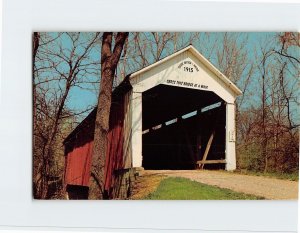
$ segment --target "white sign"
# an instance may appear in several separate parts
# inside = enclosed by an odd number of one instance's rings
[[[178,66],[178,68],[184,70],[182,71],[193,73],[194,71],[198,72],[199,70],[198,66],[196,64],[191,61],[185,61],[181,62]]]
[[[236,131],[232,130],[230,131],[229,132],[229,141],[231,142],[235,142],[235,132]]]
[[[167,79],[166,83],[170,85],[180,86],[184,87],[188,87],[198,89],[208,89],[208,86],[200,83],[191,82],[181,81],[177,80]]]

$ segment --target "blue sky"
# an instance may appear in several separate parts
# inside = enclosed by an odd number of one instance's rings
[[[81,84],[80,87],[73,87],[70,92],[66,105],[69,109],[77,111],[81,111],[85,109],[89,106],[95,106],[97,102],[99,84],[89,85],[91,84]],[[247,41],[245,48],[247,51],[249,59],[249,66],[255,63],[255,57],[258,53],[260,45],[266,41],[270,42],[265,44],[267,46],[276,45],[277,41],[276,32],[246,32],[240,34],[238,41],[240,44],[247,36]],[[206,57],[219,69],[216,58],[216,54],[210,54],[210,51],[212,51],[214,39],[222,37],[222,33],[215,32],[217,33],[210,33],[209,39],[201,40],[195,40],[192,44]],[[260,78],[258,73],[254,73],[249,87],[249,91],[253,93],[251,100],[247,101],[246,105],[256,104],[260,101],[257,101],[259,96],[257,93],[258,83]],[[90,59],[96,62],[100,62],[100,44],[90,51]],[[190,36],[192,34],[187,32],[182,35],[182,40],[183,42],[180,47],[177,48],[177,50],[188,45],[189,43],[188,39]],[[65,36],[61,38],[62,46],[66,48],[66,51],[72,47],[71,41]],[[174,48],[171,43],[168,50],[164,50],[161,57],[164,57],[170,54]],[[99,81],[100,74],[96,75],[92,74],[88,79],[95,81]],[[132,38],[132,33],[129,39],[129,46],[133,45]],[[130,71],[128,67],[127,74],[132,72],[135,70],[131,70]],[[203,38],[206,38],[206,34],[202,32]],[[221,46],[222,41],[220,39],[218,46]],[[80,48],[76,52],[81,53]],[[149,36],[145,32],[145,37]],[[99,71],[100,73],[100,65],[98,65]],[[240,82],[236,84],[240,87]],[[130,64],[130,61],[128,58],[128,64]],[[133,60],[131,64],[134,67]],[[86,90],[85,88],[88,88],[92,90]],[[150,58],[150,62],[152,63]]]
[[[85,108],[90,105],[96,105],[97,99],[97,93],[91,91],[83,90],[79,88],[76,87],[71,90],[70,97],[68,103],[68,107],[72,109],[76,109],[81,110]],[[266,37],[275,35],[275,33],[245,33],[245,35],[247,34],[249,38],[248,37],[249,42],[247,45],[248,49],[251,54],[251,56],[254,56],[254,51],[260,41],[265,39]],[[92,57],[95,57],[95,59],[100,59],[100,53],[93,53]],[[195,42],[196,48],[199,47]],[[211,60],[212,63],[215,63],[214,60]],[[186,33],[187,37],[190,33]],[[218,36],[217,33],[213,36]],[[167,53],[162,55],[167,56]]]

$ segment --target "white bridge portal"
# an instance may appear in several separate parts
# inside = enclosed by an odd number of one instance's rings
[[[206,164],[225,164],[225,170],[236,170],[235,125],[235,98],[242,93],[239,88],[220,72],[191,45],[181,50],[153,64],[130,75],[129,79],[132,89],[128,94],[130,108],[131,136],[130,148],[133,167],[142,167],[147,160],[147,166],[154,166],[155,161],[160,161],[161,165],[169,163],[176,167],[176,163],[172,164],[172,158],[178,162],[185,159],[197,161],[200,167]],[[220,111],[212,110],[209,114],[207,109],[219,102]],[[185,157],[178,155],[181,153],[189,154]],[[166,124],[172,119],[174,124]],[[150,153],[157,154],[151,157]],[[184,120],[183,115],[188,115]],[[178,147],[179,144],[184,146]],[[178,137],[174,137],[177,133]]]

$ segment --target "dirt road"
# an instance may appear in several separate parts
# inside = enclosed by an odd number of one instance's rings
[[[294,181],[284,180],[273,178],[259,176],[247,175],[238,174],[224,171],[196,170],[146,170],[141,172],[141,176],[147,177],[149,176],[153,177],[154,176],[184,177],[201,183],[217,186],[223,188],[227,188],[236,191],[263,197],[267,199],[274,200],[289,200],[298,198],[298,182]]]

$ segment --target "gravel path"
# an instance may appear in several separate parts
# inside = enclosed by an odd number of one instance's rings
[[[294,181],[284,180],[273,178],[259,176],[245,175],[239,174],[223,171],[199,170],[146,170],[141,173],[142,176],[159,175],[175,177],[182,177],[190,179],[198,182],[216,186],[223,188],[227,188],[236,191],[263,197],[267,199],[274,200],[289,200],[298,198],[298,182]]]

